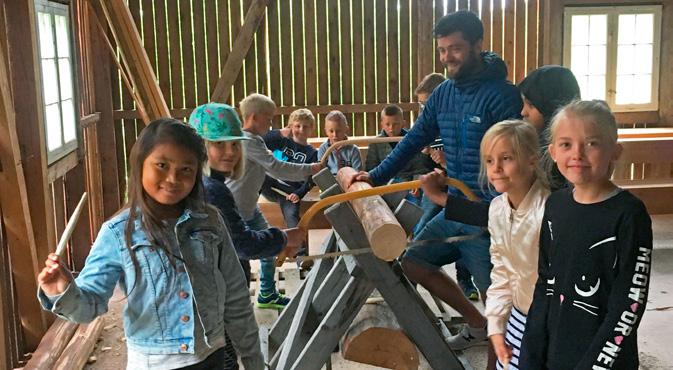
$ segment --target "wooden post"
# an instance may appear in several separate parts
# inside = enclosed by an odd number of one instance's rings
[[[393,260],[399,256],[406,247],[406,233],[395,217],[393,213],[380,196],[371,197],[353,200],[350,202],[358,216],[361,220],[374,254],[379,258],[388,261]],[[349,167],[343,167],[337,174],[337,180],[341,187],[345,189],[346,183],[357,171]],[[348,192],[367,189],[372,187],[367,183],[360,181],[352,183],[345,191]]]
[[[11,256],[11,266],[16,288],[16,297],[20,309],[19,314],[24,328],[25,346],[29,351],[35,349],[47,328],[46,314],[42,311],[38,301],[35,297],[37,289],[36,279],[39,269],[39,265],[32,222],[29,211],[28,196],[17,134],[15,118],[9,84],[9,75],[5,63],[5,54],[4,45],[0,45],[0,190],[0,203],[2,207],[4,224],[6,228],[6,240]]]
[[[261,23],[270,0],[254,0],[245,16],[244,23],[237,36],[235,41],[232,46],[232,51],[229,55],[225,64],[222,70],[221,76],[216,85],[210,100],[214,102],[226,102],[231,92],[231,88],[238,77],[243,61],[247,54],[252,44],[255,34]]]
[[[123,62],[129,72],[129,77],[132,82],[145,106],[149,121],[163,117],[170,117],[170,113],[158,84],[148,57],[142,45],[141,39],[130,12],[123,0],[101,0],[100,2],[113,35],[120,50]]]

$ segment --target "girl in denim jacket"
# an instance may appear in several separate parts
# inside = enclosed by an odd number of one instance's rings
[[[103,225],[78,278],[74,279],[57,255],[51,253],[37,279],[40,285],[38,296],[44,308],[67,320],[86,324],[107,311],[107,304],[117,283],[129,299],[124,309],[124,325],[128,350],[127,369],[209,369],[222,368],[224,359],[225,329],[233,341],[246,369],[264,369],[256,324],[244,276],[232,244],[229,232],[217,210],[205,204],[201,184],[201,165],[206,158],[204,142],[190,127],[177,120],[166,118],[154,121],[143,130],[130,154],[128,202],[120,211]]]

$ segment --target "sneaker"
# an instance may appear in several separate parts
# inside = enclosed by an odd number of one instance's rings
[[[476,288],[472,282],[471,279],[466,281],[462,280],[463,279],[458,279],[458,283],[467,298],[472,301],[477,301],[479,300],[479,296],[478,292]]]
[[[473,328],[468,325],[464,325],[458,334],[450,337],[446,338],[446,340],[452,350],[462,350],[473,346],[482,345],[488,345],[488,337],[487,333],[486,328]]]
[[[277,291],[267,295],[260,292],[257,298],[257,307],[263,309],[282,309],[290,302],[290,298],[287,297]]]

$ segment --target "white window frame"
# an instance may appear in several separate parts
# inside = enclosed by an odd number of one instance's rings
[[[79,114],[79,102],[77,80],[77,68],[74,44],[73,24],[69,5],[64,4],[53,0],[35,0],[36,31],[38,46],[38,61],[40,73],[42,80],[42,103],[44,114],[45,146],[47,153],[47,164],[50,165],[74,151],[78,149],[80,139]],[[44,92],[44,78],[42,68],[42,51],[40,45],[41,40],[39,22],[39,13],[47,13],[52,15],[52,37],[54,52],[54,58],[58,61],[59,58],[54,20],[55,15],[66,17],[68,24],[70,70],[72,83],[71,90],[73,106],[73,112],[75,128],[75,139],[66,142],[63,137],[64,133],[63,111],[61,103],[61,94],[60,71],[57,64],[56,73],[58,77],[59,81],[57,81],[58,91],[58,99],[59,111],[61,115],[61,130],[62,146],[50,151],[47,142],[48,126]]]
[[[568,6],[564,7],[563,55],[563,65],[570,68],[571,64],[571,20],[573,15],[588,15],[603,14],[607,15],[606,78],[606,101],[614,112],[626,112],[655,111],[659,109],[660,61],[662,5],[626,5],[622,6],[602,6],[590,7]],[[618,15],[652,13],[654,17],[653,32],[652,82],[651,87],[651,102],[646,104],[615,104],[616,88],[618,37]]]

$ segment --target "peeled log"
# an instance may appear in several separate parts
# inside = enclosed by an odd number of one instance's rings
[[[420,362],[418,350],[414,344],[405,334],[399,326],[392,312],[387,305],[383,304],[367,304],[363,307],[342,339],[340,345],[342,357],[348,360],[386,368],[403,370],[418,369]]]
[[[392,261],[400,255],[407,245],[407,237],[403,228],[397,220],[394,215],[381,196],[373,196],[369,197],[351,200],[350,202],[355,212],[360,219],[374,254],[380,259],[387,261]],[[370,184],[362,181],[353,182],[347,190],[345,184],[357,171],[349,167],[344,167],[339,170],[337,174],[337,181],[346,192],[350,192],[372,188]]]

